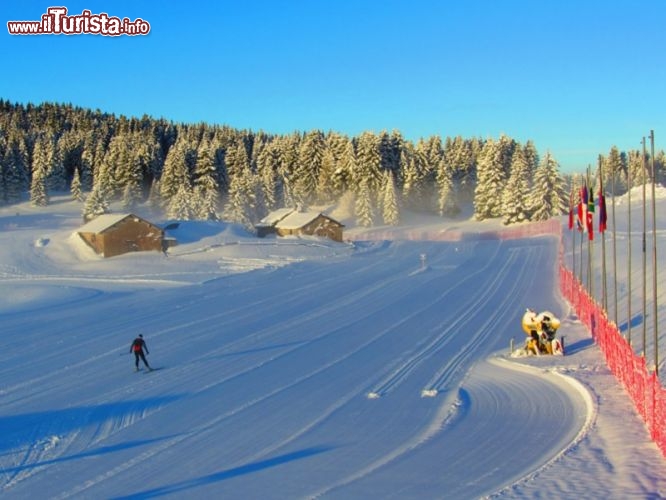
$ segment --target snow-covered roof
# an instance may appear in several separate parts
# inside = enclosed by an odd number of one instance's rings
[[[264,226],[273,226],[296,210],[293,208],[282,208],[273,211],[261,220],[257,225]]]
[[[295,211],[290,214],[278,222],[275,227],[283,229],[297,229],[302,227],[306,225],[314,220],[322,214],[319,212],[297,212]]]
[[[77,232],[90,233],[100,233],[117,223],[128,217],[138,217],[130,213],[120,213],[118,214],[104,214],[100,215],[91,221],[83,225]]]

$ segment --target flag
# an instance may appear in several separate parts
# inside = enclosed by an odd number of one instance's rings
[[[599,232],[602,233],[607,229],[607,214],[606,203],[604,194],[601,191],[599,194]]]
[[[587,214],[588,192],[586,184],[583,184],[580,189],[579,193],[578,216],[577,223],[579,231],[584,232],[587,227]]]
[[[590,186],[589,191],[588,207],[588,212],[590,212],[594,213],[595,209],[595,205],[593,195],[593,191],[592,186]]]

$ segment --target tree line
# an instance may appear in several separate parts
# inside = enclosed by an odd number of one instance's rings
[[[532,141],[522,144],[505,135],[495,139],[432,136],[415,142],[405,139],[399,131],[364,132],[355,137],[317,130],[280,135],[202,123],[184,124],[150,117],[130,118],[64,104],[14,104],[0,98],[0,204],[13,204],[28,199],[36,206],[48,205],[51,194],[68,192],[82,204],[82,215],[86,220],[109,211],[110,204],[118,200],[128,212],[145,203],[172,219],[223,219],[251,226],[272,210],[281,207],[342,204],[361,226],[399,223],[403,210],[434,213],[446,218],[457,215],[464,204],[472,203],[476,219],[501,218],[506,224],[545,219],[562,214],[568,207],[572,177],[561,174],[556,159],[548,153],[541,159]],[[635,184],[643,171],[642,152],[620,152],[614,146],[606,156],[600,156],[605,187],[613,173],[616,193],[627,189],[630,170]],[[658,176],[664,177],[664,151],[656,157]]]

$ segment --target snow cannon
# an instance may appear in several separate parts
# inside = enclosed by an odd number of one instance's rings
[[[522,318],[522,327],[528,337],[525,344],[524,353],[538,355],[545,354],[550,354],[563,355],[563,345],[560,339],[556,338],[556,333],[561,324],[560,320],[550,311],[545,311],[540,313],[527,309]]]

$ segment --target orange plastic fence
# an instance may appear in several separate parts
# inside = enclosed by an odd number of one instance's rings
[[[662,386],[656,373],[648,370],[644,357],[636,354],[613,321],[609,320],[603,308],[591,298],[569,269],[560,264],[560,286],[562,294],[571,304],[581,321],[586,325],[603,354],[609,368],[626,390],[649,430],[651,437],[666,458],[666,390]]]

